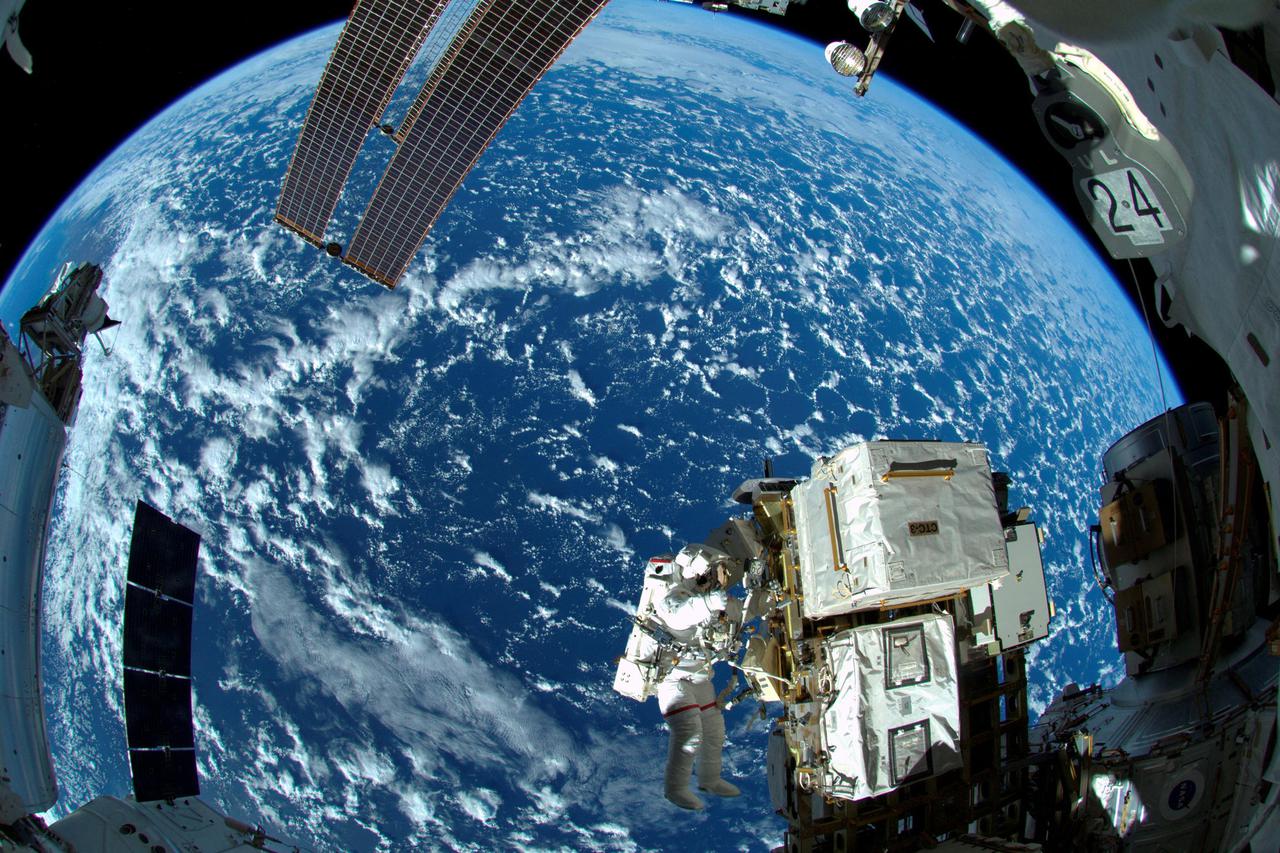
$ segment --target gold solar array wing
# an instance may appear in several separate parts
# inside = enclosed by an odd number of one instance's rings
[[[482,0],[438,64],[411,109],[399,133],[400,143],[353,237],[344,262],[390,288],[400,279],[428,232],[475,162],[528,92],[604,5],[605,0]]]
[[[274,219],[316,245],[324,246],[324,233],[368,131],[378,123],[392,95],[448,0],[358,0],[329,60],[310,107],[289,167]]]

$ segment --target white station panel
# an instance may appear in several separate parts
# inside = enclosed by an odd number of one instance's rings
[[[856,800],[879,795],[916,780],[963,766],[959,746],[959,700],[954,633],[950,615],[933,614],[844,630],[824,643],[824,658],[833,675],[834,688],[821,713],[821,748],[817,754],[826,756],[816,781],[825,794]]]
[[[1037,526],[1029,522],[1011,527],[1007,534],[1007,549],[1010,567],[1009,576],[991,589],[991,598],[994,608],[995,622],[1001,647],[1007,650],[1047,637],[1052,608],[1047,592]]]
[[[59,840],[70,844],[73,850],[97,853],[135,853],[142,850],[218,851],[222,853],[251,853],[265,849],[282,849],[283,841],[273,845],[264,843],[276,841],[248,824],[223,814],[197,797],[181,797],[172,802],[144,803],[107,796],[101,796],[82,806],[49,827]]]
[[[791,491],[795,514],[804,617],[818,619],[863,609],[903,604],[956,594],[1007,575],[1008,559],[997,509],[986,448],[974,443],[880,441],[858,444],[814,465],[811,478]]]
[[[42,575],[46,527],[66,439],[65,426],[41,393],[32,395],[28,408],[0,407],[0,511],[0,656],[0,824],[52,807],[58,798],[54,770],[47,740],[40,664]]]

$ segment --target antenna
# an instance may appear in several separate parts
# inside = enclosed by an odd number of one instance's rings
[[[79,400],[84,343],[87,337],[119,324],[108,316],[106,302],[97,292],[103,278],[102,267],[87,263],[76,265],[69,262],[64,266],[43,298],[23,315],[20,322],[19,348],[31,375],[45,397],[63,422],[69,424]]]

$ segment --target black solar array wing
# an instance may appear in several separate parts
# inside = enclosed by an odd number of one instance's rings
[[[190,679],[126,668],[124,672],[124,689],[127,739],[130,748],[194,748],[191,684]]]
[[[136,799],[141,802],[173,799],[198,794],[190,675],[195,578],[200,536],[139,500],[136,510],[125,593],[123,654],[126,730]]]
[[[159,596],[148,590],[130,585],[126,589],[125,603],[123,661],[125,666],[186,676],[190,675],[192,618],[193,610],[189,604]]]
[[[172,521],[163,514],[139,500],[136,507],[128,570],[128,581],[190,604],[194,602],[194,586],[200,539],[199,535],[185,527]]]
[[[195,753],[193,749],[130,749],[130,762],[134,785],[135,799],[139,802],[146,802],[164,800],[169,801],[200,794]]]
[[[274,219],[317,245],[323,245],[323,236],[367,132],[379,123],[389,101],[447,0],[358,0],[325,69],[308,112],[286,176]]]
[[[391,287],[400,279],[428,232],[475,162],[535,83],[602,8],[606,0],[483,0],[446,52],[411,109],[402,129],[403,139],[353,237],[344,261],[374,280]]]

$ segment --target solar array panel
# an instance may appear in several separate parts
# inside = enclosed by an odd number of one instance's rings
[[[158,673],[126,668],[124,674],[127,741],[132,748],[183,748],[194,749],[194,735],[192,727],[192,700],[189,680],[170,677]]]
[[[139,500],[136,507],[127,578],[136,585],[158,591],[169,597],[191,604],[194,600],[195,571],[200,541],[199,535],[175,523],[162,513]]]
[[[604,5],[607,0],[482,0],[436,67],[402,125],[400,143],[354,235],[343,261],[382,284],[394,288],[434,223],[476,161],[530,89]]]
[[[463,19],[456,25],[453,37],[439,45],[433,45],[440,50],[440,55],[433,58],[430,75],[407,111],[395,135],[396,143],[403,143],[409,131],[416,122],[431,95],[437,88],[441,79],[465,43],[471,36],[493,3],[493,0],[470,0],[470,8]],[[462,10],[462,0],[453,0],[447,14],[452,17]],[[436,41],[433,34],[432,41]]]
[[[140,803],[156,801],[170,801],[199,794],[198,773],[194,749],[157,749],[153,750],[130,750],[131,773],[134,781],[134,797]]]
[[[441,58],[454,42],[464,26],[471,22],[477,7],[486,4],[488,0],[448,0],[447,4],[432,27],[415,63],[427,77],[438,67]],[[403,141],[403,124],[395,134],[396,142]]]
[[[126,589],[125,600],[123,658],[125,666],[185,676],[190,675],[191,641],[193,608],[190,604],[165,597],[151,590],[129,584]]]
[[[200,540],[199,535],[138,500],[130,551],[125,599],[123,652],[126,729],[136,799],[141,802],[173,799],[198,794],[190,682],[194,590]]]
[[[386,106],[447,0],[358,0],[325,69],[306,118],[287,175],[274,219],[317,245],[324,245],[323,236],[367,132],[379,123]]]

